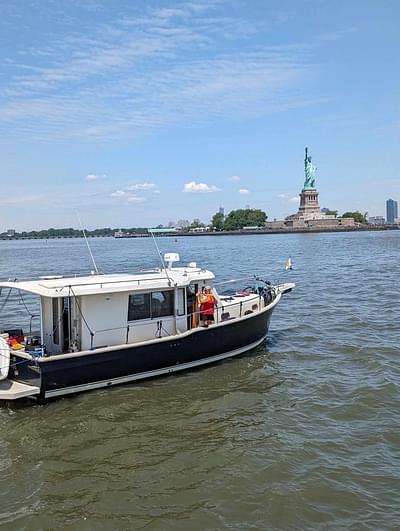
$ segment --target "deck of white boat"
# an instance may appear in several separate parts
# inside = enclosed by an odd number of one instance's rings
[[[14,400],[20,398],[36,395],[40,393],[40,388],[37,386],[30,385],[8,379],[0,381],[0,400]]]

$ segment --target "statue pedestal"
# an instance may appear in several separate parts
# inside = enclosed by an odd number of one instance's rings
[[[318,197],[319,193],[316,189],[303,189],[300,194],[300,204],[298,214],[302,216],[305,214],[320,214],[320,209],[318,201]]]

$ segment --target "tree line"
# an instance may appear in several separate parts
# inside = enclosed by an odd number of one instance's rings
[[[259,209],[238,209],[231,211],[226,217],[220,211],[213,215],[209,228],[218,231],[229,231],[240,230],[246,227],[264,227],[268,217],[265,212]],[[67,228],[59,229],[51,228],[49,229],[36,231],[6,232],[0,233],[0,239],[33,239],[62,238],[70,238],[83,237],[83,233],[81,229]],[[125,233],[147,234],[147,228],[139,227],[131,228],[100,228],[92,230],[85,230],[87,237],[111,237],[118,231]],[[367,213],[362,214],[358,211],[352,212],[344,212],[341,217],[346,218],[352,218],[359,223],[367,223]],[[195,228],[204,228],[207,226],[196,217],[191,224],[185,230],[189,230]],[[337,211],[331,211],[325,210],[325,212],[337,216]]]
[[[236,210],[232,210],[226,217],[220,212],[216,213],[212,218],[211,223],[212,228],[219,231],[225,230],[227,231],[243,229],[245,227],[264,227],[267,217],[266,213],[259,209],[238,209]]]
[[[60,238],[76,238],[83,237],[83,233],[81,229],[67,228],[58,229],[52,228],[35,231],[26,231],[16,232],[12,231],[0,233],[0,239],[37,239]],[[119,230],[118,228],[99,228],[92,230],[85,230],[86,235],[89,237],[105,237],[114,236],[115,232]],[[134,228],[121,229],[122,233],[123,232],[147,233],[147,228],[139,228]]]

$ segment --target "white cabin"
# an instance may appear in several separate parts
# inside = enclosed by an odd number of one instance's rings
[[[38,280],[2,282],[0,286],[24,291],[40,297],[40,332],[35,337],[36,345],[40,345],[40,355],[50,356],[60,354],[87,351],[121,345],[139,343],[164,337],[179,335],[199,325],[199,308],[196,295],[206,286],[210,286],[217,303],[214,315],[216,324],[261,311],[268,303],[258,289],[242,292],[227,296],[219,295],[213,286],[214,274],[192,262],[185,267],[172,267],[172,263],[179,260],[179,255],[173,253],[164,255],[169,267],[146,271],[136,274],[96,274],[80,277],[42,277]],[[27,352],[31,351],[29,342],[18,347]]]
[[[65,352],[89,350],[114,345],[134,343],[185,332],[192,327],[192,314],[194,310],[196,294],[206,285],[211,285],[215,274],[192,263],[186,267],[153,270],[135,275],[129,274],[105,274],[66,278],[43,278],[39,280],[1,283],[5,287],[11,287],[40,296],[41,318],[41,333],[44,352],[50,355]]]

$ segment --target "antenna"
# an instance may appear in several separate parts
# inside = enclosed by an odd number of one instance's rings
[[[96,272],[96,274],[99,274],[99,270],[98,269],[93,255],[87,238],[86,233],[84,228],[80,217],[78,212],[76,212],[77,217],[80,224],[83,235],[88,249],[89,254],[93,263],[94,268]]]
[[[165,264],[162,253],[161,253],[156,241],[153,230],[148,228],[147,230],[151,235],[155,246],[162,265],[162,270],[163,268],[165,272],[168,280],[170,284],[171,281],[170,278],[168,274],[168,271]]]

